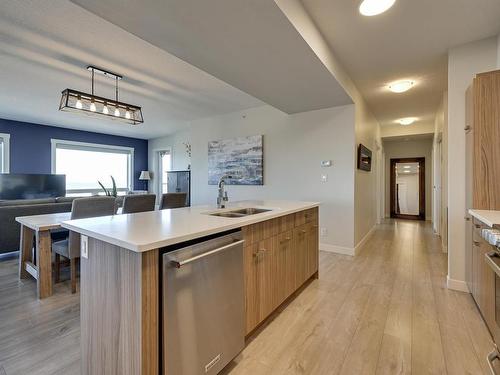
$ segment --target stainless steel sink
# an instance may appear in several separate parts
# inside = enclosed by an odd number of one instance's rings
[[[266,212],[271,211],[270,209],[250,208],[246,208],[242,209],[237,209],[229,211],[211,213],[208,215],[215,216],[233,218],[237,218]]]

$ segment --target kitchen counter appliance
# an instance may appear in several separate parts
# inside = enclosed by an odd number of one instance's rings
[[[165,374],[180,375],[218,374],[244,347],[245,318],[244,301],[243,243],[241,229],[195,241],[191,241],[180,248],[163,254],[163,273],[162,277],[163,299],[163,369]]]

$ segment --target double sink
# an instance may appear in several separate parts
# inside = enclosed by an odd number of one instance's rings
[[[244,208],[242,209],[238,209],[227,211],[211,213],[208,215],[215,216],[231,218],[239,218],[266,212],[271,211],[270,209],[252,208]]]

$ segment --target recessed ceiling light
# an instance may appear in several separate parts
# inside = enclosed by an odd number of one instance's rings
[[[398,123],[405,126],[410,125],[413,123],[418,119],[414,117],[409,117],[407,118],[403,118],[396,121]]]
[[[412,167],[410,166],[404,166],[405,169],[409,169]]]
[[[382,13],[386,11],[393,6],[396,0],[363,0],[359,7],[359,11],[362,15],[367,16],[374,16]]]
[[[390,91],[394,92],[395,93],[402,93],[407,91],[413,87],[414,83],[414,81],[406,80],[402,80],[404,81],[399,81],[391,83],[388,87]]]

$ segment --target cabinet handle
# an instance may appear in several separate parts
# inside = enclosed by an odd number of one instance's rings
[[[291,239],[290,237],[289,237],[288,237],[284,238],[284,239],[279,242],[282,243],[292,240]]]
[[[264,254],[267,250],[265,249],[261,249],[263,250],[260,250],[253,254],[253,256],[257,258]]]
[[[469,132],[471,130],[471,126],[468,125],[464,127],[464,131],[467,132]]]
[[[476,241],[473,241],[474,246],[480,246],[480,242]]]
[[[470,217],[465,217],[463,218],[467,221],[470,221],[471,220]]]
[[[481,228],[481,225],[477,224],[475,224],[475,228],[479,228],[477,229]]]

